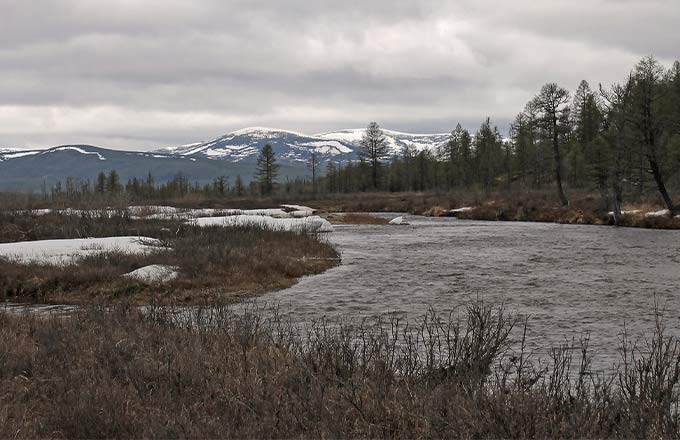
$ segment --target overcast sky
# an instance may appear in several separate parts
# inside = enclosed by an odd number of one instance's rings
[[[680,0],[467,1],[333,0],[185,0],[0,0],[0,147],[44,147],[67,143],[86,143],[121,149],[144,149],[203,141],[245,126],[268,126],[312,133],[364,126],[373,119],[385,128],[413,132],[448,132],[459,122],[474,130],[487,115],[506,133],[508,123],[545,82],[554,81],[573,91],[584,78],[594,85],[621,80],[640,58],[651,53],[668,66],[680,55]]]

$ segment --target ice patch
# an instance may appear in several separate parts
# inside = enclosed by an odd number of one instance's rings
[[[177,267],[165,265],[159,265],[155,264],[142,267],[121,276],[146,283],[163,283],[171,281],[178,277]]]
[[[657,217],[670,216],[671,212],[667,209],[663,209],[665,210],[661,210],[653,212],[647,212],[645,215],[645,217]]]
[[[409,224],[402,215],[393,219],[388,223],[391,225],[409,225]]]
[[[144,254],[158,249],[161,243],[157,240],[152,238],[132,236],[119,237],[43,240],[0,244],[0,257],[4,257],[12,261],[23,263],[38,263],[58,265],[73,263],[80,258],[103,252],[115,251],[133,254]]]

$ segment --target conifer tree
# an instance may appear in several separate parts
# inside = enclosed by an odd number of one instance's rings
[[[361,148],[359,155],[361,159],[368,161],[371,169],[371,180],[373,189],[378,189],[379,169],[381,162],[388,157],[388,147],[383,133],[379,126],[376,122],[370,122],[367,127],[366,132],[364,133],[360,144]]]
[[[260,193],[263,195],[268,195],[272,193],[277,175],[279,166],[276,162],[275,154],[270,144],[266,144],[262,149],[258,158],[257,163],[256,175],[260,185]]]
[[[539,93],[531,102],[532,107],[536,110],[541,124],[546,136],[550,139],[553,151],[554,169],[554,174],[558,192],[558,195],[563,206],[567,206],[569,203],[563,189],[562,175],[561,140],[561,135],[569,129],[564,125],[568,122],[570,93],[555,83],[549,83],[544,85]]]

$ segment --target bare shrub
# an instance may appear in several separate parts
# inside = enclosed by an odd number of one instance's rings
[[[511,341],[510,332],[518,320],[501,309],[475,302],[459,313],[439,317],[433,310],[416,325],[406,325],[396,316],[362,322],[321,320],[308,327],[298,327],[275,311],[250,305],[238,312],[224,307],[180,309],[152,306],[144,312],[125,306],[83,309],[72,317],[0,314],[0,437],[391,437],[625,437],[677,437],[677,342],[658,325],[648,345],[632,348],[624,339],[622,346],[623,365],[618,374],[603,376],[590,372],[587,336],[554,348],[548,360],[534,360],[524,350],[523,338]]]

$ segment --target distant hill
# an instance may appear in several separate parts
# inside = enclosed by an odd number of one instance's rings
[[[159,153],[188,157],[201,157],[232,162],[254,163],[262,147],[267,143],[271,145],[280,163],[297,164],[306,163],[314,151],[324,161],[333,160],[339,162],[358,159],[359,145],[365,129],[350,129],[313,135],[309,135],[285,130],[260,127],[252,127],[233,132],[206,142],[200,142],[178,147],[163,148],[155,151]],[[449,134],[410,134],[387,130],[383,130],[388,145],[392,154],[400,154],[406,146],[412,146],[418,150],[433,150],[448,140]]]
[[[58,180],[64,180],[68,177],[93,180],[100,171],[117,170],[123,182],[132,177],[145,178],[150,171],[157,183],[172,179],[180,173],[193,182],[206,183],[222,175],[229,177],[229,183],[233,183],[236,176],[240,175],[245,182],[250,181],[255,172],[257,157],[262,147],[268,143],[272,145],[281,168],[279,174],[281,182],[287,178],[308,177],[307,163],[312,153],[316,153],[322,162],[332,160],[341,163],[358,159],[361,139],[365,129],[352,129],[309,135],[286,130],[255,127],[236,131],[207,142],[200,142],[178,147],[168,147],[148,152],[114,150],[88,145],[64,145],[41,150],[25,150],[13,148],[0,148],[0,190],[39,191],[44,181],[49,188]],[[448,134],[412,134],[384,130],[385,138],[392,154],[399,154],[409,145],[419,151],[436,149],[448,140]]]
[[[3,149],[0,153],[0,190],[25,191],[38,191],[44,181],[49,188],[58,180],[64,180],[68,177],[94,180],[100,171],[107,172],[114,169],[119,173],[123,182],[132,177],[144,178],[150,172],[157,183],[170,180],[180,173],[191,181],[203,183],[211,182],[215,178],[223,175],[229,177],[229,183],[233,183],[236,176],[240,175],[246,182],[251,180],[255,170],[254,164],[216,161],[198,157],[188,157],[155,153],[113,150],[85,145],[65,145],[42,150],[29,150]],[[281,174],[295,177],[305,175],[306,169],[287,165],[282,167]]]

